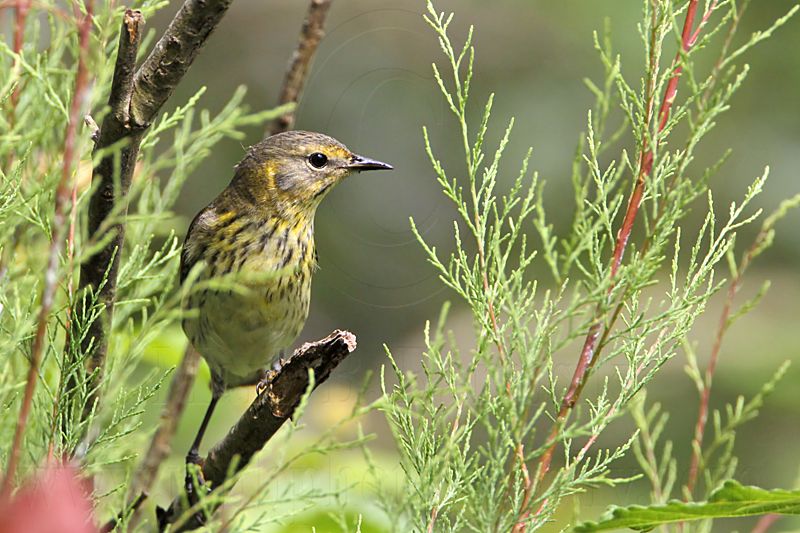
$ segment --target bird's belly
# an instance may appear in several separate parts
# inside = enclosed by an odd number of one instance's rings
[[[299,334],[307,317],[310,294],[310,284],[300,282],[294,277],[283,276],[251,287],[247,293],[224,291],[207,291],[200,295],[196,303],[198,314],[196,318],[185,321],[184,327],[194,346],[204,357],[215,374],[223,379],[228,387],[250,381],[291,345]]]

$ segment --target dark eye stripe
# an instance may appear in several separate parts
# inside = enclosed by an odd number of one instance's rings
[[[310,164],[315,168],[321,168],[325,166],[328,161],[328,157],[324,154],[319,152],[315,152],[310,154],[308,158]]]

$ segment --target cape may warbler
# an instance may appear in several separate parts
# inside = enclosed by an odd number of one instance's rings
[[[186,461],[197,462],[199,445],[218,399],[227,388],[260,382],[272,360],[290,346],[301,331],[308,314],[312,275],[316,267],[314,239],[314,218],[317,207],[332,187],[354,171],[392,169],[390,165],[356,155],[335,139],[319,133],[292,131],[272,136],[252,147],[236,167],[232,181],[191,223],[182,250],[180,274],[182,284],[196,264],[204,266],[194,283],[231,274],[241,278],[247,290],[229,290],[206,284],[204,289],[190,290],[183,307],[188,311],[182,327],[194,347],[207,361],[212,376],[212,399]]]

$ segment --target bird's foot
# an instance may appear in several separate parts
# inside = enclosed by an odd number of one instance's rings
[[[267,391],[274,378],[277,374],[277,372],[273,370],[265,372],[263,377],[259,381],[256,386],[257,397]]]
[[[262,377],[256,385],[256,391],[259,396],[267,390],[272,382],[282,369],[283,359],[281,358],[273,363],[272,369],[264,371]]]

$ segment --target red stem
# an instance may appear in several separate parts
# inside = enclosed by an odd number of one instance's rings
[[[689,51],[699,35],[699,31],[714,9],[716,2],[711,3],[696,32],[692,33],[699,0],[689,0],[682,32],[682,50],[676,56],[674,62],[676,66],[666,88],[658,114],[658,127],[656,137],[650,147],[646,131],[643,137],[635,186],[630,196],[621,227],[618,233],[609,268],[609,277],[613,280],[619,270],[643,197],[646,180],[651,173],[654,161],[654,148],[658,146],[659,141],[658,134],[664,130],[677,94],[678,83],[682,72],[680,61],[682,54]],[[597,360],[598,353],[596,349],[603,325],[602,318],[603,312],[601,303],[596,311],[596,319],[590,327],[584,342],[570,385],[561,402],[561,406],[548,438],[549,446],[540,459],[537,471],[538,481],[542,480],[550,468],[557,443],[557,438],[569,414],[578,401],[587,379]],[[649,91],[645,123],[649,129],[652,115],[654,91]],[[528,515],[527,510],[513,529],[515,533],[525,531],[524,520]],[[650,71],[655,71],[655,59],[651,53]],[[613,284],[608,292],[612,292]],[[655,83],[654,75],[651,82]]]
[[[438,513],[438,506],[433,506],[430,513],[430,518],[427,527],[427,533],[434,533],[434,528]]]
[[[487,301],[489,316],[495,338],[495,342],[501,362],[505,362],[506,357],[503,343],[500,334],[493,301],[489,293],[490,289],[487,270],[486,259],[483,243],[480,239],[476,239],[479,258],[481,268],[483,289]],[[478,207],[476,202],[475,207],[476,211],[475,216],[475,228],[479,227],[478,222],[479,215],[477,211]]]
[[[76,148],[77,128],[81,121],[81,110],[87,98],[88,86],[88,72],[86,66],[92,20],[92,4],[89,0],[86,4],[86,14],[78,24],[79,38],[79,53],[74,95],[71,100],[69,120],[66,127],[61,178],[57,186],[52,240],[50,244],[44,284],[34,340],[31,350],[31,360],[21,407],[5,474],[0,491],[0,501],[7,499],[11,493],[14,479],[19,460],[23,438],[36,386],[43,353],[48,320],[53,304],[59,276],[59,256],[61,251],[65,222],[65,210],[70,197],[69,183],[72,172],[72,164]]]
[[[15,54],[20,55],[24,42],[24,34],[27,16],[30,8],[30,4],[31,0],[17,0],[15,11],[15,26],[13,40],[13,50]],[[12,122],[13,120],[13,114],[18,102],[21,87],[18,83],[13,92],[10,99],[12,112]]]
[[[707,422],[712,384],[718,361],[724,336],[727,331],[734,300],[741,286],[743,275],[768,236],[769,232],[768,228],[762,228],[753,243],[748,249],[737,268],[736,274],[731,281],[727,291],[724,306],[718,324],[717,329],[708,364],[705,371],[700,394],[700,400],[692,447],[692,455],[686,489],[690,496],[695,488],[700,468],[701,450],[704,438],[704,432]]]
[[[30,0],[17,0],[16,4],[15,27],[13,43],[13,51],[18,55],[23,47],[25,23],[30,6]]]
[[[26,2],[29,8],[48,12],[55,15],[64,20],[71,20],[71,18],[64,10],[59,7],[42,2],[30,0],[0,0],[0,9],[5,9],[10,7],[16,9],[20,2]]]
[[[693,449],[686,489],[690,495],[695,487],[699,471],[699,465],[701,457],[700,449],[704,439],[704,430],[707,422],[710,398],[711,388],[725,331],[731,313],[733,301],[739,287],[740,278],[737,276],[731,283],[728,290],[723,310],[719,320],[718,326],[708,365],[707,365],[700,397],[700,401],[693,439]]]
[[[781,515],[775,514],[768,514],[761,517],[753,529],[751,533],[767,533],[767,532],[775,522],[781,518]]]

